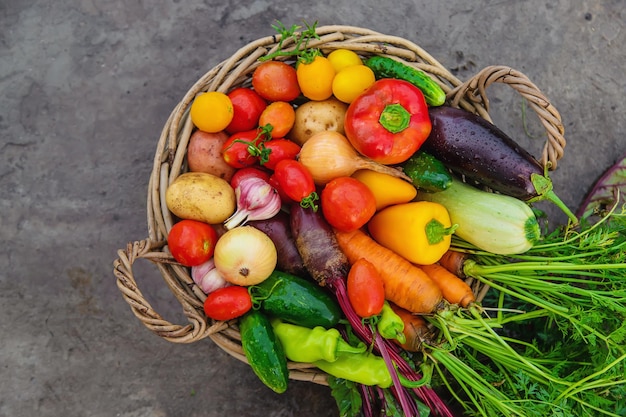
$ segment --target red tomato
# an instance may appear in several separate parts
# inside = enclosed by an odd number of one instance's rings
[[[315,202],[318,198],[312,175],[304,165],[297,161],[292,159],[284,159],[277,163],[274,173],[275,178],[283,192],[292,200],[299,203],[304,207],[310,207],[317,211],[317,206]]]
[[[352,177],[338,177],[327,183],[321,193],[321,201],[322,211],[325,218],[332,226],[341,231],[350,231],[358,229],[367,223],[376,212],[376,200],[374,195],[370,189],[363,183]]]
[[[210,225],[200,221],[185,219],[173,225],[168,235],[168,246],[174,258],[183,265],[190,267],[199,265],[209,260],[213,255],[216,243],[218,238],[216,230]]]
[[[254,144],[253,149],[264,139],[264,135],[256,129],[235,133],[229,137],[222,147],[222,155],[227,164],[235,168],[242,168],[253,165],[258,162],[258,157],[253,155],[250,151],[250,144]]]
[[[230,134],[254,129],[258,124],[261,114],[267,106],[266,102],[257,92],[250,88],[242,87],[238,87],[227,94],[231,100],[233,107],[234,114],[231,123],[224,129]]]
[[[287,204],[288,205],[294,202],[294,200],[289,197],[282,189],[281,185],[278,181],[276,177],[276,175],[272,174],[268,182],[278,193],[280,197],[283,204]]]
[[[262,146],[267,150],[267,160],[265,161],[261,158],[260,164],[269,169],[274,170],[278,162],[284,159],[295,159],[301,149],[299,145],[288,139],[281,138],[279,139],[274,139],[264,142]]]
[[[251,166],[239,169],[235,172],[230,181],[230,184],[233,189],[236,189],[238,184],[245,178],[253,177],[260,178],[264,180],[269,183],[270,176],[269,172],[261,168]]]
[[[295,68],[284,62],[280,61],[266,61],[259,65],[255,70],[252,77],[252,85],[255,91],[262,97],[270,101],[292,101],[300,95],[300,88],[298,84],[296,72]]]
[[[384,282],[374,265],[362,257],[352,265],[347,278],[347,293],[350,303],[358,316],[364,318],[372,317],[381,313],[385,300]]]
[[[233,285],[218,289],[208,294],[204,304],[204,311],[207,316],[215,320],[230,320],[241,316],[247,312],[252,308],[251,298],[247,288],[241,286]]]

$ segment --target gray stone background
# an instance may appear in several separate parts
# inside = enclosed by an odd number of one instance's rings
[[[0,0],[0,416],[254,416],[336,416],[336,408],[328,388],[294,381],[285,395],[273,394],[258,381],[249,368],[207,341],[187,345],[171,344],[152,334],[134,317],[116,287],[111,265],[119,248],[146,237],[145,198],[153,154],[160,131],[172,108],[198,78],[245,43],[273,33],[270,25],[278,19],[289,26],[303,21],[360,26],[411,39],[464,80],[488,64],[508,65],[525,73],[539,86],[561,113],[566,129],[566,153],[553,177],[556,191],[570,207],[576,208],[595,179],[626,151],[625,80],[626,47],[625,2],[620,0],[399,1],[323,1],[109,0]],[[541,127],[529,121],[529,134],[523,133],[520,97],[497,85],[491,93],[495,123],[535,152],[543,141]],[[141,287],[160,313],[173,322],[184,319],[152,265],[142,263],[135,268]],[[557,211],[553,222],[564,220]]]

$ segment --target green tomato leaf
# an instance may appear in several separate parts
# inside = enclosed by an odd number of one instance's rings
[[[622,204],[626,203],[626,155],[623,155],[614,165],[607,169],[599,179],[594,184],[590,190],[576,213],[578,218],[585,218],[589,220],[596,216],[600,216],[617,203]]]

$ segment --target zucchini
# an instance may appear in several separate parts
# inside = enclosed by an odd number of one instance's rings
[[[287,366],[287,359],[281,344],[275,334],[269,318],[261,312],[256,310],[252,310],[240,318],[239,327],[242,347],[247,360],[253,371],[263,383],[277,393],[284,393],[287,388],[289,376],[289,372]]]
[[[532,209],[524,202],[513,197],[484,191],[463,182],[455,178],[446,190],[435,193],[418,193],[418,200],[431,201],[441,204],[446,207],[450,215],[452,223],[458,225],[454,234],[480,249],[494,253],[506,255],[523,253],[530,249],[540,239],[541,233],[537,219]]]
[[[270,315],[281,319],[287,322],[310,328],[317,326],[328,328],[336,326],[342,317],[341,308],[334,298],[321,287],[311,281],[282,271],[274,270],[268,278],[261,283],[248,287],[254,305],[259,305],[261,310]]]
[[[452,182],[452,175],[443,163],[430,154],[420,150],[413,155],[406,161],[402,165],[403,172],[411,179],[414,186],[419,189],[429,192],[435,192],[442,191],[448,188]]]
[[[426,73],[418,69],[391,58],[377,55],[375,55],[365,60],[364,64],[370,68],[374,72],[376,79],[387,78],[401,79],[409,82],[419,88],[422,92],[426,101],[429,106],[441,106],[446,101],[446,95],[442,88]]]

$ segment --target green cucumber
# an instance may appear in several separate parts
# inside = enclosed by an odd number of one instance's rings
[[[443,163],[431,155],[421,150],[414,154],[406,161],[402,165],[403,172],[411,179],[414,186],[421,190],[429,192],[438,192],[447,189],[451,184],[453,179],[452,175]]]
[[[275,270],[267,279],[260,283],[248,288],[254,305],[258,305],[262,311],[290,323],[311,328],[317,326],[328,328],[336,326],[342,318],[342,312],[340,306],[332,296],[321,287],[312,281],[290,274],[281,271]]]
[[[256,310],[251,310],[239,319],[239,326],[242,348],[250,366],[259,379],[267,386],[277,393],[284,393],[287,388],[289,376],[289,371],[287,367],[287,359],[281,344],[275,334],[269,318],[261,312]]]
[[[434,193],[419,193],[417,199],[439,203],[446,207],[450,215],[451,222],[458,225],[454,234],[482,250],[504,255],[524,253],[534,245],[541,237],[540,228],[536,217],[529,205],[519,199],[501,194],[484,191],[465,183],[456,178],[446,190]]]
[[[422,71],[389,57],[376,55],[367,59],[364,63],[367,66],[374,72],[376,79],[387,78],[401,79],[409,82],[417,87],[421,90],[428,105],[433,106],[440,106],[444,104],[446,99],[446,95],[444,91],[429,75]]]

